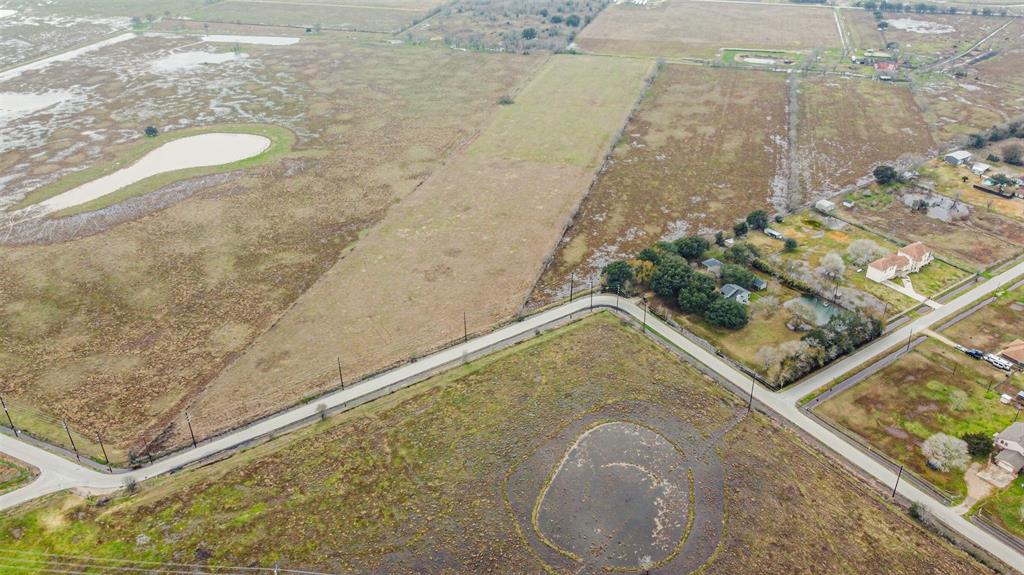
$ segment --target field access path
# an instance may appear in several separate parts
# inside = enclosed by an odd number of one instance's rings
[[[740,395],[755,394],[759,406],[773,412],[818,441],[847,462],[884,485],[893,485],[898,479],[893,471],[803,412],[797,403],[801,398],[864,366],[877,356],[970,306],[979,299],[997,291],[1024,274],[1024,261],[963,293],[942,307],[908,323],[780,393],[757,388],[752,380],[722,359],[688,339],[632,301],[609,295],[586,296],[527,318],[518,322],[363,381],[200,444],[195,448],[178,452],[139,469],[111,474],[97,471],[5,434],[0,434],[0,451],[36,467],[41,472],[36,480],[24,487],[0,496],[0,511],[61,490],[112,491],[123,487],[127,479],[141,481],[177,471],[188,465],[263,437],[281,433],[318,417],[321,409],[345,410],[412,384],[438,371],[512,341],[526,337],[549,325],[595,308],[612,308],[628,315],[708,369]],[[921,503],[941,522],[1018,571],[1024,572],[1024,556],[1014,548],[961,516],[908,481],[898,483],[898,493],[906,499]]]

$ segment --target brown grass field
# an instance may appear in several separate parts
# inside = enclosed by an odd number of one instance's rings
[[[652,63],[620,59],[553,56],[510,105],[503,107],[478,138],[398,205],[310,289],[191,403],[194,424],[206,432],[219,430],[339,383],[336,363],[339,359],[349,379],[416,356],[462,336],[464,313],[471,333],[511,317],[521,306],[571,213],[576,209],[604,155],[638,97]],[[177,427],[178,441],[187,436],[187,430]]]
[[[755,209],[768,207],[774,193],[785,198],[786,77],[759,72],[667,65],[659,74],[617,146],[610,163],[588,195],[532,295],[531,303],[542,303],[568,293],[571,271],[580,281],[596,278],[603,266],[615,259],[631,256],[661,238],[730,228],[733,222]]]
[[[805,201],[812,201],[848,186],[867,176],[876,164],[894,161],[902,156],[927,153],[934,145],[927,126],[914,101],[910,90],[900,86],[879,82],[828,77],[803,78],[799,84],[797,162],[802,196]]]
[[[765,5],[692,2],[684,0],[668,0],[662,3],[641,7],[625,4],[609,6],[577,37],[577,43],[583,50],[600,53],[653,56],[672,58],[686,57],[711,58],[722,48],[805,50],[815,48],[839,48],[841,44],[832,10],[814,6],[799,6],[772,4]]]
[[[295,153],[284,160],[209,184],[192,181],[193,197],[156,212],[146,208],[118,224],[90,230],[89,221],[74,241],[0,247],[0,390],[8,400],[43,408],[90,434],[102,429],[109,450],[136,448],[180,416],[191,397],[278,318],[369,227],[383,218],[389,207],[406,197],[458,147],[496,113],[500,96],[514,90],[540,63],[538,58],[506,55],[483,55],[405,46],[392,46],[324,34],[323,41],[303,41],[293,47],[253,47],[240,81],[267,103],[269,111],[259,112],[261,120],[291,127],[299,135]],[[215,73],[212,69],[179,78],[177,90],[171,92],[144,74],[124,85],[89,66],[92,58],[76,61],[79,74],[65,72],[69,82],[94,78],[119,99],[102,100],[80,114],[83,127],[70,122],[42,147],[0,154],[0,165],[19,165],[24,155],[45,151],[39,166],[107,162],[132,144],[89,146],[82,131],[107,127],[107,135],[126,131],[136,139],[141,118],[154,118],[145,100],[163,94],[163,120],[171,125],[203,109],[219,96],[185,88]],[[95,66],[114,56],[127,63],[145,59],[153,48],[148,42],[121,45],[110,55],[98,51]],[[282,75],[293,79],[285,96],[261,85]],[[206,123],[231,121],[233,113],[207,119]]]
[[[201,563],[210,570],[217,565],[273,566],[340,573],[539,573],[544,569],[520,535],[504,494],[510,471],[564,428],[588,413],[603,412],[614,418],[626,401],[651,406],[684,422],[709,439],[716,429],[713,458],[721,461],[720,481],[697,485],[693,509],[724,509],[724,527],[695,522],[686,532],[689,541],[721,528],[724,532],[701,571],[709,575],[818,573],[966,575],[990,572],[962,552],[925,530],[846,470],[810,448],[797,435],[756,413],[747,415],[741,403],[685,363],[608,314],[598,315],[477,361],[310,428],[276,440],[219,463],[142,485],[140,493],[103,503],[66,494],[51,497],[0,517],[0,532],[7,555],[33,551],[114,558]]]
[[[289,26],[312,27],[319,25],[324,29],[381,32],[396,32],[423,18],[439,3],[421,0],[374,0],[369,2],[328,0],[314,0],[307,2],[300,0],[223,0],[210,6],[199,9],[195,16],[201,19],[218,22]]]
[[[927,64],[944,59],[964,51],[1007,22],[1006,18],[963,15],[931,14],[890,14],[885,17],[891,24],[882,34],[885,42],[898,42],[902,54],[909,57],[914,64],[919,65]],[[912,29],[899,29],[892,21],[909,23]],[[938,33],[918,31],[922,26],[928,26]]]

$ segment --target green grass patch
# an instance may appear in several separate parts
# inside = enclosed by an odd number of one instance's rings
[[[278,126],[258,124],[232,124],[198,127],[164,133],[152,138],[148,137],[142,139],[122,153],[115,161],[91,167],[68,176],[52,184],[33,191],[10,209],[17,210],[36,204],[133,164],[149,152],[166,143],[180,138],[207,133],[242,133],[264,136],[271,140],[271,145],[261,154],[235,162],[220,165],[181,169],[157,174],[91,201],[56,212],[53,217],[62,217],[104,208],[135,196],[139,196],[184,179],[252,167],[277,159],[290,151],[295,141],[295,136],[290,130]]]

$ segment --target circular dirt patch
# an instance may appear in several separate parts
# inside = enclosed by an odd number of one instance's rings
[[[724,517],[723,473],[713,446],[720,434],[711,432],[708,438],[658,405],[644,402],[624,402],[603,407],[563,427],[509,472],[505,485],[506,502],[521,536],[548,570],[566,573],[616,572],[689,573],[703,565],[715,551],[722,533]]]

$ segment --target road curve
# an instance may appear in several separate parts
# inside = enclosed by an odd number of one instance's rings
[[[111,491],[121,488],[128,478],[141,481],[172,472],[184,466],[317,416],[320,404],[330,409],[341,409],[385,392],[395,385],[458,363],[466,356],[481,352],[592,307],[615,308],[641,322],[645,317],[647,327],[740,390],[750,389],[751,379],[719,357],[688,339],[632,301],[609,295],[597,295],[578,299],[384,373],[203,443],[192,449],[178,452],[142,468],[122,473],[108,474],[88,468],[5,434],[0,434],[0,451],[38,468],[41,474],[29,485],[0,496],[0,511],[55,492],[75,488],[97,491]],[[800,398],[863,366],[878,354],[908,339],[911,335],[955,314],[975,301],[998,290],[1024,274],[1024,261],[963,293],[943,306],[881,338],[780,393],[773,393],[759,385],[756,400],[820,442],[851,464],[887,486],[896,482],[896,476],[890,469],[803,413],[796,404]],[[909,482],[899,482],[898,492],[907,499],[921,503],[941,522],[1015,569],[1024,573],[1024,556],[1015,549],[972,523]]]

